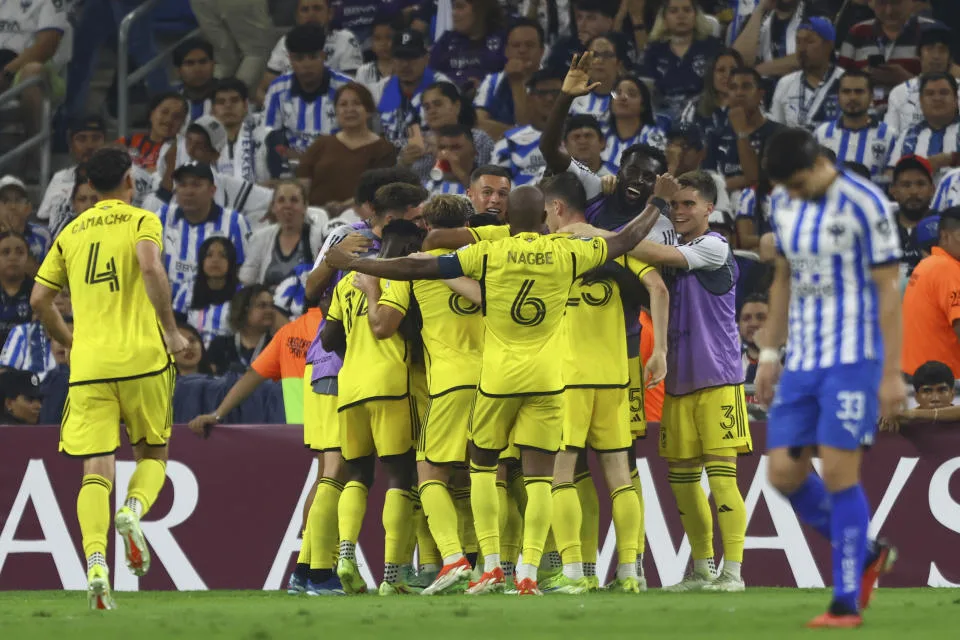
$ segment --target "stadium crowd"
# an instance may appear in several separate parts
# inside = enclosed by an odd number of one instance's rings
[[[739,349],[734,366],[750,384],[760,355],[752,339],[765,322],[774,248],[769,213],[773,188],[761,165],[768,141],[784,127],[807,128],[835,164],[881,187],[893,206],[903,255],[904,373],[913,377],[918,408],[904,411],[903,420],[952,419],[953,386],[960,369],[960,73],[955,44],[960,27],[956,4],[910,0],[339,0],[298,0],[294,25],[275,43],[266,0],[192,0],[203,36],[180,43],[170,57],[176,83],[163,74],[149,74],[144,127],[118,136],[110,114],[87,108],[88,85],[98,48],[85,38],[84,26],[119,7],[132,11],[138,2],[25,0],[0,22],[18,27],[0,30],[1,90],[40,74],[48,79],[71,160],[33,198],[34,160],[0,179],[0,313],[1,423],[58,423],[67,394],[70,352],[48,335],[29,305],[34,275],[62,231],[97,201],[83,166],[101,146],[121,145],[133,160],[133,204],[156,213],[163,227],[163,255],[180,329],[191,346],[177,361],[176,422],[207,416],[207,422],[304,423],[304,368],[316,343],[337,268],[326,260],[335,245],[357,252],[378,249],[386,227],[405,221],[427,233],[423,249],[455,248],[488,237],[511,219],[511,190],[567,174],[583,187],[583,202],[561,180],[546,189],[548,206],[561,200],[597,229],[622,229],[660,192],[657,176],[669,173],[710,201],[709,229],[723,246],[692,236],[682,212],[642,254],[648,264],[710,272],[726,266],[734,276]],[[649,292],[639,316],[639,351],[645,364],[666,348],[664,317],[656,313],[658,285],[640,276]],[[633,383],[648,420],[659,421],[665,388]],[[24,127],[35,132],[42,94],[38,88],[20,96]],[[153,51],[148,26],[131,53],[142,64]],[[452,222],[441,213],[456,209],[440,196],[459,197],[470,204]],[[70,292],[61,291],[55,304],[69,318]],[[669,254],[680,235],[681,263]]]

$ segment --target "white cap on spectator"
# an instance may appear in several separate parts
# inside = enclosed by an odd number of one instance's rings
[[[16,187],[26,195],[28,192],[25,183],[18,178],[12,175],[7,175],[0,178],[0,192],[9,187]]]
[[[219,153],[226,147],[228,140],[227,133],[224,127],[215,117],[209,115],[205,115],[198,118],[191,123],[188,128],[197,127],[207,134],[211,145],[214,150]]]

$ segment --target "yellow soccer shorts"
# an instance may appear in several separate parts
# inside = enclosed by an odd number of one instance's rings
[[[476,390],[472,388],[452,390],[429,399],[417,443],[417,460],[440,464],[465,462],[468,427]]]
[[[558,451],[562,442],[564,401],[562,394],[492,397],[488,396],[477,390],[468,435],[469,440],[482,449],[502,451],[512,443],[519,448],[528,447],[551,452]]]
[[[144,442],[149,446],[165,446],[170,438],[173,419],[173,406],[172,402],[176,373],[173,366],[168,366],[164,371],[153,375],[126,380],[70,385],[62,417],[59,450],[69,456],[90,457],[113,454],[120,446],[119,424],[125,424],[129,442],[133,445]]]
[[[630,429],[634,438],[646,438],[647,424],[645,416],[643,374],[641,359],[637,356],[628,360],[629,381],[628,394]]]
[[[660,430],[659,452],[662,457],[670,459],[683,459],[696,458],[712,450],[733,448],[739,455],[752,452],[752,439],[750,434],[747,410],[743,385],[725,385],[701,390],[682,396],[665,395]]]
[[[317,452],[330,451],[340,450],[340,430],[337,412],[338,398],[334,395],[316,393],[313,389],[312,380],[312,365],[306,365],[304,376],[304,421],[303,430],[305,447]]]
[[[415,403],[418,419],[422,425],[426,414],[430,399],[425,370],[420,367],[411,367],[409,375],[409,386],[411,399]]]
[[[587,445],[597,451],[613,451],[629,449],[633,441],[633,436],[630,429],[629,415],[628,388],[567,388],[564,393],[565,408],[564,417],[563,446],[582,449]]]
[[[408,397],[398,399],[377,399],[369,400],[339,409],[339,424],[341,452],[345,460],[352,460],[375,454],[381,458],[404,454],[412,449],[415,441],[417,420],[415,403]]]

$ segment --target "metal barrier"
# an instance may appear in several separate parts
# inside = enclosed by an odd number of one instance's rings
[[[129,108],[129,88],[141,80],[154,69],[164,64],[175,48],[188,39],[200,34],[200,28],[192,30],[131,74],[129,70],[128,50],[130,31],[134,23],[148,13],[158,4],[161,0],[148,0],[124,17],[119,26],[118,39],[118,97],[117,106],[118,138],[128,136],[130,123]]]
[[[0,156],[0,169],[36,148],[42,146],[40,162],[39,184],[45,189],[50,177],[51,152],[50,147],[52,109],[50,97],[50,89],[45,76],[41,75],[26,80],[0,94],[0,106],[15,99],[27,89],[37,86],[42,87],[43,95],[40,131],[9,151]]]

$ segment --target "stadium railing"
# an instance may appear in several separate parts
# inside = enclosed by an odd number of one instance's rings
[[[0,171],[14,161],[38,147],[41,147],[39,184],[44,186],[49,182],[51,161],[51,151],[50,146],[52,110],[50,95],[50,88],[45,77],[39,76],[28,79],[0,94],[0,109],[18,99],[25,90],[39,85],[43,91],[43,96],[40,131],[0,156]]]
[[[200,34],[200,28],[193,29],[162,51],[155,57],[132,73],[129,68],[129,46],[130,32],[134,23],[152,11],[161,0],[148,0],[124,17],[120,24],[118,32],[118,94],[117,109],[118,137],[124,137],[129,134],[130,117],[129,112],[129,89],[157,67],[164,64],[177,46],[189,38],[194,37]]]

